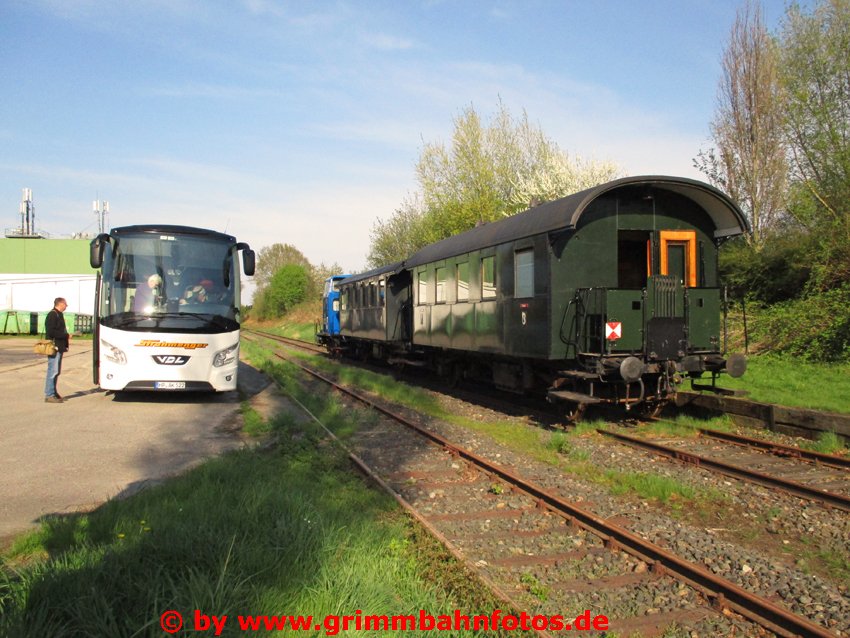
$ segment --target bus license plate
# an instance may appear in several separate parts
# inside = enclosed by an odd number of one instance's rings
[[[155,382],[155,389],[171,390],[184,389],[186,388],[186,383],[182,381],[167,381],[163,382]]]

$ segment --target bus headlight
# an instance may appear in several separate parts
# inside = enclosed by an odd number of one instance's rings
[[[218,352],[214,355],[213,362],[213,367],[221,367],[231,363],[236,360],[236,358],[238,351],[238,343]]]
[[[124,365],[127,363],[126,355],[122,350],[106,341],[101,338],[100,343],[101,351],[104,359],[113,363]]]

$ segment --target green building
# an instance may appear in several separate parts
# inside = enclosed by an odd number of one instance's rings
[[[69,331],[84,332],[90,330],[91,316],[94,306],[96,271],[89,266],[89,239],[0,238],[0,333],[27,334],[43,332],[44,317],[51,308],[56,297],[64,297],[69,304],[65,315]]]

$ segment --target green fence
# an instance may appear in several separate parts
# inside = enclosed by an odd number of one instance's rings
[[[14,335],[27,334],[42,334],[45,330],[44,325],[47,312],[13,311],[0,311],[0,334],[10,334]],[[63,313],[68,332],[79,334],[91,334],[93,325],[93,319],[92,315],[77,313]]]

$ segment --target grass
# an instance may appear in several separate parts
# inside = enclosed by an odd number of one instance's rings
[[[663,503],[667,503],[673,499],[683,499],[687,501],[695,500],[698,494],[697,490],[677,480],[664,476],[649,473],[627,472],[608,470],[603,474],[605,480],[614,494],[634,493],[644,499],[654,499]]]
[[[488,613],[501,605],[471,588],[468,577],[454,568],[439,547],[433,547],[397,508],[390,497],[367,487],[352,470],[346,456],[326,441],[316,425],[294,429],[291,419],[277,418],[267,422],[245,405],[242,414],[255,432],[275,430],[283,442],[278,448],[264,451],[241,450],[210,461],[184,475],[122,501],[110,501],[89,514],[50,517],[39,529],[16,540],[2,558],[0,573],[0,636],[163,636],[159,618],[166,610],[180,611],[190,629],[194,610],[231,618],[222,635],[239,636],[237,614],[313,614],[317,619],[336,614],[415,614],[422,608],[433,614],[450,614],[456,607],[470,613]],[[347,416],[331,402],[306,396],[316,414],[328,415],[340,429]],[[437,575],[440,571],[453,573],[457,583],[443,583]],[[298,386],[291,376],[283,374],[285,383]],[[403,633],[390,631],[379,634],[391,636]]]
[[[316,327],[314,322],[293,321],[291,322],[283,323],[277,328],[282,336],[298,339],[303,339],[312,341],[314,334],[315,336]]]
[[[808,573],[824,571],[839,582],[845,583],[850,582],[850,552],[845,543],[838,542],[830,546],[824,545],[822,539],[815,539],[806,535],[803,535],[785,549],[795,558],[795,565],[802,571]]]
[[[847,448],[842,438],[833,432],[821,432],[816,441],[804,441],[799,445],[805,449],[825,454],[841,454],[847,452]]]
[[[543,602],[547,601],[549,594],[549,587],[543,584],[532,574],[527,571],[520,576],[520,582],[527,587],[528,592]]]
[[[5,562],[0,586],[0,635],[16,636],[111,635],[161,636],[158,619],[165,610],[178,610],[188,619],[195,608],[217,616],[255,613],[300,613],[320,616],[343,613],[412,613],[420,609],[447,610],[445,597],[425,579],[407,550],[407,525],[384,496],[366,488],[350,473],[345,459],[327,449],[321,454],[307,444],[261,458],[245,451],[210,462],[186,476],[124,502],[110,502],[92,514],[52,519],[26,541],[19,542]]]
[[[850,364],[823,364],[803,362],[798,359],[766,356],[749,357],[747,371],[741,378],[734,379],[725,375],[718,380],[718,385],[725,388],[747,390],[749,399],[762,402],[841,413],[850,413]]]
[[[240,411],[243,418],[243,432],[251,436],[260,436],[271,431],[272,425],[255,410],[250,405],[247,401],[243,401],[240,407]]]
[[[305,321],[301,320],[304,313],[301,313],[293,319],[272,322],[268,321],[262,322],[253,322],[249,320],[244,327],[249,328],[255,328],[266,332],[270,332],[278,335],[310,342],[314,342],[316,330],[316,323],[313,321]],[[322,316],[320,310],[318,316]]]

